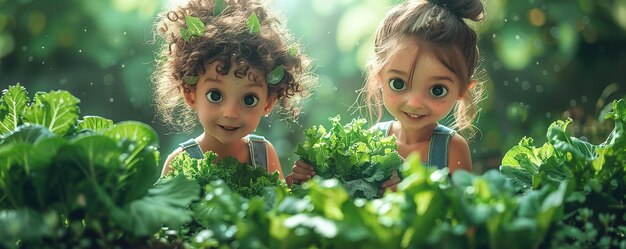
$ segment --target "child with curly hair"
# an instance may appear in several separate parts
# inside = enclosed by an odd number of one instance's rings
[[[478,112],[477,104],[483,97],[483,86],[474,78],[479,56],[476,33],[463,19],[479,21],[483,18],[484,8],[480,0],[418,0],[407,1],[392,8],[380,24],[375,34],[373,58],[368,63],[369,74],[362,92],[366,104],[372,116],[374,112],[379,122],[383,114],[382,105],[396,120],[377,123],[373,128],[379,130],[386,136],[396,136],[398,153],[405,158],[412,153],[417,153],[424,164],[439,168],[448,168],[452,174],[459,169],[471,171],[472,167],[471,155],[466,139],[458,134],[454,128],[460,131],[472,128],[472,123]],[[288,183],[305,181],[311,178],[315,173],[312,166],[298,160],[293,167],[293,173],[288,176]],[[399,177],[393,177],[382,184],[382,190],[389,188],[393,190],[400,181]],[[454,115],[453,125],[449,128],[438,123],[452,111]]]
[[[155,72],[152,76],[157,112],[166,123],[189,132],[199,120],[204,133],[183,143],[167,157],[161,174],[165,175],[173,158],[184,151],[194,158],[202,158],[205,152],[212,151],[218,155],[218,159],[230,156],[256,167],[265,167],[269,173],[277,171],[283,177],[278,156],[272,144],[263,137],[251,134],[258,126],[261,118],[271,112],[276,102],[294,119],[300,109],[296,105],[309,94],[308,90],[314,83],[314,78],[310,73],[310,59],[298,51],[296,44],[277,14],[271,11],[267,4],[259,0],[194,0],[160,14],[155,25],[155,31],[164,41],[159,51]]]

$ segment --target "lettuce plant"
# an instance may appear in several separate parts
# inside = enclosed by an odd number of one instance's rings
[[[139,238],[146,240],[164,225],[178,226],[190,220],[192,214],[184,208],[197,198],[199,189],[196,183],[183,177],[159,180],[159,168],[158,137],[150,126],[134,121],[116,123],[101,117],[89,116],[79,121],[79,100],[66,91],[38,92],[31,103],[25,88],[17,84],[4,90],[0,103],[0,196],[0,227],[7,227],[11,229],[0,229],[1,242],[4,247],[24,247],[79,248],[110,247],[114,245],[128,245]]]
[[[217,156],[214,152],[209,151],[204,154],[204,158],[199,160],[192,158],[186,153],[181,153],[171,161],[170,166],[171,169],[166,176],[170,177],[183,174],[187,178],[196,180],[202,187],[209,185],[214,181],[221,180],[233,190],[246,198],[250,198],[256,196],[263,196],[266,192],[268,187],[277,187],[286,188],[286,184],[279,176],[278,171],[270,174],[264,169],[260,168],[254,168],[253,166],[243,163],[232,157],[227,157],[220,160],[216,160]]]
[[[267,224],[265,213],[277,192],[285,193],[289,190],[277,172],[270,174],[264,169],[254,167],[230,157],[217,160],[217,156],[214,152],[208,151],[201,160],[192,158],[186,153],[181,153],[170,162],[170,170],[164,178],[183,177],[197,181],[202,188],[200,199],[192,204],[189,209],[193,214],[193,221],[188,223],[181,227],[169,227],[159,236],[168,241],[182,241],[186,245],[193,248],[210,248],[219,245],[240,244],[243,237],[257,240],[263,234],[267,234],[267,229],[256,229],[252,230],[242,228],[252,220],[243,219],[250,212],[257,212],[260,220],[263,224]]]
[[[398,170],[403,161],[397,152],[395,137],[385,137],[378,131],[364,128],[366,121],[362,119],[355,119],[344,126],[340,122],[340,117],[329,118],[331,123],[328,130],[322,126],[314,126],[305,130],[305,140],[303,144],[299,144],[295,153],[305,162],[313,166],[317,176],[326,179],[337,178],[348,190],[351,197],[362,197],[370,199],[378,196],[378,191],[382,183],[391,177],[392,173]]]
[[[612,103],[612,111],[606,115],[605,119],[614,121],[615,127],[604,142],[596,145],[568,135],[566,130],[569,120],[554,122],[547,130],[547,143],[539,147],[534,147],[532,138],[523,138],[518,145],[509,150],[503,159],[501,170],[516,186],[520,192],[531,192],[545,185],[557,185],[564,181],[568,183],[565,207],[565,214],[559,228],[554,230],[552,236],[557,239],[552,241],[554,248],[566,244],[577,247],[626,247],[623,239],[626,232],[626,202],[626,136],[624,128],[626,123],[626,101],[622,99]]]

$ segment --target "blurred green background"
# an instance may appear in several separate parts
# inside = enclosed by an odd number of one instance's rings
[[[498,166],[503,154],[524,136],[533,137],[538,145],[544,142],[546,129],[552,121],[569,117],[575,120],[570,127],[572,133],[594,143],[601,142],[612,128],[600,118],[610,100],[624,97],[626,86],[626,0],[526,0],[522,1],[486,0],[486,21],[474,25],[479,33],[482,77],[488,90],[488,96],[481,106],[483,111],[476,125],[481,131],[470,142],[476,173]],[[151,96],[149,76],[153,70],[154,52],[158,47],[153,43],[152,24],[157,14],[173,1],[138,0],[83,1],[72,0],[0,0],[0,90],[19,82],[28,89],[31,97],[35,91],[68,90],[81,99],[81,115],[99,115],[116,121],[136,120],[151,124],[160,135],[163,158],[181,142],[200,133],[198,128],[191,135],[168,129],[155,116]],[[340,114],[346,123],[353,117],[367,115],[350,109],[356,99],[356,92],[363,84],[363,68],[371,50],[371,35],[389,7],[397,1],[390,0],[277,0],[274,5],[288,19],[287,24],[301,43],[301,48],[313,58],[320,85],[304,107],[304,113],[296,123],[282,120],[277,114],[263,120],[257,131],[271,140],[279,153],[284,171],[288,174],[296,157],[293,152],[302,139],[302,129],[319,124],[328,125],[328,117]]]

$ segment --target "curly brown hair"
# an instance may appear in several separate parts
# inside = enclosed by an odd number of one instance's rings
[[[186,4],[159,14],[154,26],[155,32],[163,41],[157,55],[155,72],[151,76],[154,87],[154,99],[158,114],[166,124],[189,131],[197,124],[195,112],[184,103],[183,91],[192,91],[196,85],[188,83],[185,79],[202,74],[206,64],[219,61],[218,73],[223,75],[228,73],[233,63],[236,67],[235,76],[240,77],[246,76],[250,67],[258,69],[264,73],[262,79],[275,68],[282,65],[284,69],[284,78],[278,84],[268,84],[269,95],[275,98],[288,117],[295,119],[299,113],[299,104],[308,96],[315,83],[315,78],[311,72],[311,60],[299,50],[297,45],[278,15],[272,12],[267,4],[257,0],[226,0],[226,8],[214,16],[216,0],[192,0]],[[185,16],[198,17],[205,25],[205,33],[200,36],[194,36],[185,41],[180,30],[187,27]],[[255,14],[260,24],[260,32],[251,32],[247,24],[248,17]],[[255,81],[260,79],[253,75]]]

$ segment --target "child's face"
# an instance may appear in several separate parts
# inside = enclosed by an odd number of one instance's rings
[[[185,95],[187,103],[193,108],[197,110],[199,120],[203,127],[206,135],[212,136],[222,143],[227,143],[235,141],[253,132],[257,127],[260,121],[261,117],[269,113],[275,103],[275,99],[268,98],[268,87],[264,80],[258,82],[254,82],[251,77],[245,76],[241,78],[235,76],[236,64],[232,65],[230,71],[227,75],[222,75],[217,73],[216,68],[221,62],[215,61],[207,66],[204,74],[199,75],[197,84],[195,90]],[[247,73],[256,75],[258,79],[264,79],[265,74],[255,68],[250,68]]]
[[[390,58],[389,62],[382,70],[379,75],[379,82],[382,88],[384,106],[404,127],[412,129],[420,129],[434,124],[447,115],[461,95],[461,83],[458,77],[436,58],[434,54],[423,49],[417,54],[417,47],[414,40],[406,39],[399,44],[404,48]]]

